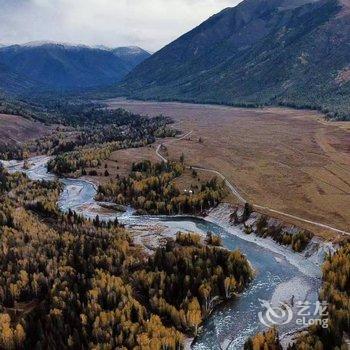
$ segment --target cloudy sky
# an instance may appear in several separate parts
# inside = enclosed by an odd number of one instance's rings
[[[99,44],[109,46],[137,45],[151,51],[155,51],[197,25],[215,13],[227,7],[236,5],[241,0],[0,0],[0,44],[21,43],[46,40],[93,45]]]

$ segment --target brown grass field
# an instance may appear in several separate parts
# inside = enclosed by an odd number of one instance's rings
[[[156,149],[155,145],[151,145],[141,148],[134,148],[119,150],[112,153],[108,160],[102,162],[101,166],[97,168],[87,168],[87,173],[91,170],[96,170],[99,176],[87,176],[85,177],[96,184],[103,184],[108,182],[113,179],[118,175],[121,177],[127,177],[130,173],[132,167],[132,163],[140,162],[144,160],[149,160],[152,162],[158,162],[159,160],[156,154]],[[108,169],[109,176],[104,176],[105,169]]]
[[[155,145],[151,145],[141,148],[133,148],[115,151],[108,160],[104,161],[101,166],[97,170],[98,176],[85,176],[91,181],[97,184],[103,184],[113,179],[118,175],[121,177],[127,177],[130,173],[133,162],[139,162],[145,160],[149,160],[154,163],[161,161],[156,155],[156,147],[159,142]],[[198,185],[213,178],[213,175],[201,171],[196,178],[193,178],[192,173],[189,169],[186,169],[182,176],[174,180],[174,184],[182,191],[189,189],[193,186]],[[106,167],[110,176],[105,176],[104,172]],[[228,192],[228,198],[234,199]],[[87,168],[88,171],[93,169]],[[172,139],[168,139],[171,143]]]
[[[2,114],[0,114],[0,144],[6,144],[10,145],[15,144],[19,144],[23,142],[31,139],[38,138],[47,134],[50,129],[40,122],[36,122],[23,118],[24,117]]]
[[[106,101],[110,108],[124,108],[133,112],[152,116],[162,114],[173,118],[175,127],[183,132],[194,131],[189,137],[183,140],[167,144],[168,157],[178,159],[183,151],[187,165],[200,166],[220,171],[240,192],[249,202],[350,232],[350,123],[326,122],[321,114],[313,111],[301,111],[282,108],[244,109],[222,106],[132,101],[119,99]],[[134,160],[145,158],[155,160],[155,147],[142,149],[119,151],[130,163]],[[274,214],[286,221],[308,229],[323,237],[334,238],[338,236],[333,232],[293,219]]]

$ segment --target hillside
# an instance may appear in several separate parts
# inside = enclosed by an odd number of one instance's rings
[[[7,149],[3,147],[14,145],[18,145],[28,140],[38,138],[46,135],[52,131],[49,127],[39,122],[21,117],[21,116],[10,115],[2,114],[0,112],[0,147],[3,149]]]
[[[28,78],[24,79],[18,74],[5,65],[0,63],[0,92],[6,92],[10,94],[19,93],[23,91],[34,89],[35,83]]]
[[[118,88],[118,93],[140,99],[179,100],[240,105],[282,104],[297,107],[307,107],[323,109],[335,118],[345,118],[350,116],[349,98],[350,94],[350,19],[350,0],[296,0],[292,2],[285,0],[246,0],[234,8],[228,8],[210,18],[199,26],[162,49],[132,71]]]
[[[103,49],[54,43],[30,43],[25,45],[14,45],[0,48],[0,89],[9,93],[30,95],[37,92],[54,91],[83,90],[108,86],[118,82],[149,54],[141,49],[129,48],[121,48],[121,52],[116,49]]]

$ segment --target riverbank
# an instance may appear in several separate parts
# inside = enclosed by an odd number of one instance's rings
[[[277,254],[299,269],[303,273],[312,277],[321,277],[321,272],[320,268],[323,263],[326,254],[332,253],[336,250],[332,243],[326,241],[319,237],[315,236],[313,237],[303,252],[299,253],[292,250],[290,247],[281,245],[277,243],[270,237],[264,238],[258,236],[253,233],[249,234],[245,234],[245,227],[243,223],[238,225],[233,225],[231,214],[235,212],[236,207],[227,203],[222,203],[208,212],[208,213],[204,220],[214,223],[223,227],[231,234],[237,236],[242,239],[256,244]],[[250,219],[249,225],[254,225],[258,220],[259,216],[255,216],[255,218]],[[294,226],[290,226],[290,231],[294,231],[298,228]],[[282,222],[278,222],[275,224],[283,224]]]

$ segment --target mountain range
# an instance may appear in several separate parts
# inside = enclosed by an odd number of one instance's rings
[[[35,42],[22,45],[0,46],[0,90],[12,94],[30,95],[42,92],[84,91],[88,89],[95,89],[105,87],[117,83],[138,64],[150,56],[148,52],[138,47],[104,48],[96,48],[81,45],[77,46],[59,43],[41,42]]]
[[[182,36],[153,55],[130,72],[115,91],[119,94],[142,99],[171,100],[253,106],[264,105],[286,105],[296,107],[321,109],[335,119],[350,117],[350,0],[245,0],[236,7],[228,8],[213,16],[193,30]]]

